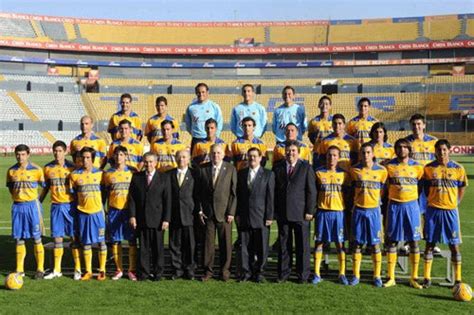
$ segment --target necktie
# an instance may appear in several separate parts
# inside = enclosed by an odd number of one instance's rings
[[[182,172],[178,172],[178,181],[179,187],[181,187],[183,183],[184,179],[184,173]]]
[[[219,173],[219,169],[216,167],[214,167],[213,182],[213,186],[215,186]]]
[[[248,182],[248,186],[249,190],[252,190],[253,188],[254,178],[255,180],[254,171],[252,170],[249,171]]]
[[[291,166],[290,164],[288,171],[288,177],[291,177],[293,174],[294,170],[294,166]]]
[[[150,186],[152,179],[152,174],[147,174],[147,186]]]

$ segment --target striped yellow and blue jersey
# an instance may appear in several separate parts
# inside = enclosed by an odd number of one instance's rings
[[[71,141],[70,148],[71,155],[74,155],[74,153],[80,151],[84,147],[91,147],[96,151],[94,163],[94,167],[99,168],[101,165],[101,159],[106,158],[106,142],[94,134],[88,139],[81,134],[76,137]]]
[[[102,201],[102,179],[103,173],[100,169],[94,168],[89,172],[82,169],[74,170],[70,175],[69,184],[70,192],[76,196],[77,208],[80,211],[89,214],[100,212],[103,208]]]
[[[107,155],[109,163],[110,162],[112,166],[114,162],[113,157],[113,153],[116,147],[120,145],[124,147],[128,150],[128,156],[126,164],[138,170],[138,164],[142,162],[144,152],[144,148],[142,143],[135,139],[131,138],[126,142],[118,140],[113,141],[109,147],[109,151]]]
[[[377,163],[381,164],[381,163],[392,159],[395,157],[395,153],[394,148],[390,143],[385,142],[381,145],[378,143],[371,142],[374,146],[374,155]]]
[[[427,165],[430,162],[436,160],[435,153],[435,144],[438,139],[432,136],[425,134],[422,140],[419,140],[414,137],[414,135],[409,135],[406,139],[411,143],[412,149],[412,158],[416,161],[423,165]]]
[[[360,143],[364,143],[370,141],[370,131],[372,127],[378,120],[373,117],[368,115],[367,119],[360,118],[358,115],[349,121],[347,125],[347,133],[357,139]]]
[[[161,127],[161,123],[165,120],[167,120],[172,121],[174,126],[173,131],[173,138],[179,138],[179,122],[169,115],[167,115],[163,118],[159,116],[156,114],[148,119],[145,129],[145,135],[147,138],[151,138],[151,143],[155,142],[157,140],[162,137]]]
[[[45,182],[43,170],[39,167],[30,163],[25,168],[21,168],[18,163],[14,165],[8,169],[7,174],[6,184],[9,189],[11,193],[12,198],[14,202],[27,202],[37,200],[39,196],[38,189],[40,187],[44,187],[44,182]]]
[[[345,207],[344,195],[348,192],[350,182],[348,173],[341,168],[337,168],[333,171],[324,166],[319,168],[315,172],[317,192],[318,193],[317,200],[317,208],[320,209],[336,211],[343,211]]]
[[[281,143],[277,143],[273,150],[273,159],[272,159],[274,164],[285,160],[285,152],[286,146],[285,142],[279,142]],[[308,162],[309,164],[311,157],[311,150],[305,143],[301,142],[298,141],[300,146],[300,149],[299,158]]]
[[[326,154],[330,146],[337,146],[340,150],[340,156],[338,166],[347,171],[348,171],[351,165],[357,162],[358,152],[359,148],[359,144],[357,140],[353,137],[346,133],[342,138],[338,137],[334,134],[331,134],[323,139],[318,148],[317,152],[319,155],[320,161],[320,165],[326,165]]]
[[[354,205],[360,208],[375,208],[380,206],[381,200],[381,194],[387,179],[387,170],[382,166],[378,164],[374,164],[371,168],[364,168],[361,163],[360,163],[350,168],[350,175],[354,191]]]
[[[186,146],[176,139],[173,139],[168,143],[162,138],[152,144],[151,151],[155,153],[157,157],[158,162],[156,167],[159,172],[165,172],[173,168],[177,167],[176,157],[175,156],[177,152],[181,150],[186,149]]]
[[[463,166],[453,161],[449,161],[447,165],[445,166],[437,161],[434,161],[425,166],[424,171],[424,178],[425,190],[427,193],[428,206],[435,207],[441,209],[450,210],[458,208],[458,189],[468,185],[468,181],[465,170]]]
[[[119,170],[115,168],[108,169],[103,176],[103,185],[107,192],[107,196],[109,208],[112,208],[120,210],[127,209],[128,203],[127,199],[128,197],[129,188],[132,177],[132,169],[125,167],[124,170]]]
[[[419,163],[411,159],[406,163],[401,162],[396,158],[389,161],[386,166],[388,174],[388,199],[400,202],[408,202],[419,199],[418,189],[419,183],[423,176],[423,166]]]
[[[332,125],[332,115],[329,116],[328,119],[324,119],[319,115],[313,118],[309,123],[308,130],[308,137],[313,144],[313,152],[317,153],[317,148],[322,140],[333,132]]]
[[[131,112],[129,116],[120,111],[112,115],[110,119],[107,131],[111,134],[113,140],[119,139],[120,135],[118,127],[120,122],[125,119],[131,122],[132,128],[132,135],[131,135],[134,139],[141,138],[142,134],[142,123],[140,118],[135,112]]]
[[[252,141],[247,140],[242,137],[240,137],[233,142],[231,146],[231,152],[233,161],[237,171],[249,166],[248,165],[248,158],[247,153],[250,148],[257,148],[261,151],[262,155],[262,161],[261,163],[263,167],[267,161],[266,155],[267,151],[267,147],[260,138],[253,138]]]
[[[220,144],[224,147],[225,156],[224,160],[228,162],[231,160],[231,155],[230,148],[221,138],[216,138],[214,142],[207,139],[201,140],[195,143],[191,156],[194,165],[199,165],[204,164],[210,162],[210,147],[215,143]]]
[[[66,160],[65,161],[64,165],[60,165],[55,160],[45,165],[44,170],[45,182],[45,186],[48,187],[51,195],[51,202],[56,204],[63,203],[69,203],[73,201],[73,197],[70,192],[69,187],[69,176],[71,172],[76,168],[73,162]]]

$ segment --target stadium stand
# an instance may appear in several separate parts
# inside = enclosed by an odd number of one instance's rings
[[[22,131],[14,130],[0,130],[0,143],[4,146],[15,146],[19,144],[19,143],[23,143],[33,147],[38,146],[49,146],[51,143],[45,138],[43,136],[40,131],[32,130],[26,130]]]
[[[328,25],[314,25],[312,26],[296,26],[292,27],[284,26],[269,26],[270,34],[270,42],[277,44],[326,44]]]
[[[17,103],[13,100],[11,98],[7,93],[6,91],[0,90],[0,121],[12,121],[16,119],[29,119],[29,117],[18,107]]]
[[[329,43],[357,43],[380,42],[414,41],[418,38],[418,22],[396,23],[392,23],[387,21],[377,22],[377,20],[366,20],[366,22],[362,21],[361,24],[343,25],[331,25],[329,29],[329,36],[328,34]]]
[[[37,36],[30,22],[31,21],[16,19],[0,18],[0,37],[13,38],[33,38],[37,37]]]
[[[448,16],[444,17],[439,17],[435,19],[430,19],[423,22],[424,36],[432,40],[449,40],[453,39],[460,34],[461,28],[461,20],[458,19],[457,16]]]
[[[68,37],[63,23],[41,21],[40,24],[43,30],[45,35],[53,40],[58,41],[66,41],[69,39]]]
[[[471,37],[474,37],[474,19],[467,19],[466,24],[466,34]]]
[[[70,143],[73,138],[77,136],[80,132],[81,131],[75,130],[73,131],[49,131],[48,133],[56,140],[61,140],[68,144]]]

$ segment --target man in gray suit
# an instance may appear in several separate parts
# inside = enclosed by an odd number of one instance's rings
[[[221,278],[224,281],[228,281],[230,277],[230,270],[232,250],[232,241],[231,237],[232,227],[236,209],[236,194],[237,176],[236,171],[233,165],[227,162],[223,161],[224,155],[224,148],[222,144],[213,144],[211,147],[211,162],[203,165],[199,172],[199,213],[200,219],[206,230],[205,237],[204,260],[205,274],[201,281],[207,281],[212,278],[215,249],[215,235],[217,230],[219,247]]]
[[[257,148],[252,148],[247,151],[249,167],[245,168],[238,172],[237,191],[237,202],[236,221],[239,225],[239,231],[241,239],[241,274],[240,281],[244,282],[253,278],[256,282],[263,282],[264,278],[263,274],[268,254],[269,233],[273,218],[274,206],[274,193],[275,181],[273,172],[260,166],[262,158],[262,152]],[[258,260],[254,261],[256,256]]]

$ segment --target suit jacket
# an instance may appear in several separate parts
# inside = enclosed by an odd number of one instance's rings
[[[224,222],[228,214],[234,216],[236,211],[236,197],[237,175],[235,167],[228,162],[223,161],[216,183],[215,187],[213,186],[212,177],[212,171],[213,167],[212,163],[206,163],[200,168],[199,177],[199,209],[203,211],[208,218],[212,218],[214,216],[217,222]]]
[[[171,217],[171,197],[170,192],[169,177],[165,174],[160,173],[156,171],[152,179],[150,186],[147,185],[147,180],[146,171],[133,174],[129,190],[129,206],[130,216],[137,218],[137,229],[148,228],[156,228],[161,229],[163,220],[169,222]]]
[[[193,226],[193,217],[195,213],[195,204],[194,199],[197,195],[196,189],[197,185],[195,178],[196,176],[195,171],[190,168],[189,167],[186,173],[181,188],[179,185],[177,177],[177,167],[167,172],[169,179],[171,191],[171,226]]]
[[[237,205],[236,216],[240,217],[239,225],[241,229],[252,228],[265,228],[265,220],[273,220],[274,212],[274,198],[275,180],[273,172],[260,167],[256,175],[253,183],[251,189],[248,185],[249,168],[244,168],[238,172],[237,189]]]
[[[278,164],[274,169],[275,177],[275,218],[278,220],[293,222],[303,222],[306,214],[314,215],[316,206],[316,194],[315,175],[310,164],[302,160],[298,160],[295,166],[292,176],[288,178],[287,171],[287,162]]]

